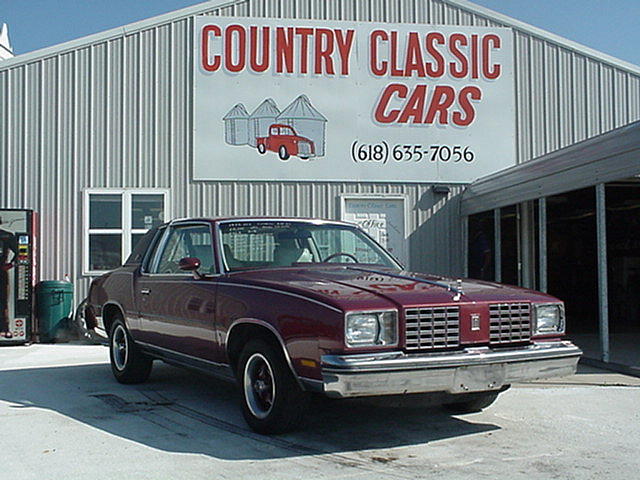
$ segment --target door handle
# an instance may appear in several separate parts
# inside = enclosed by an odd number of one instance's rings
[[[143,295],[149,295],[150,293],[150,289],[144,288],[145,289],[141,289],[140,293]]]

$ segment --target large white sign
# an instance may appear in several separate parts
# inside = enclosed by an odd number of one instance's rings
[[[194,64],[194,180],[312,180],[413,182],[466,182],[515,164],[515,127],[512,34],[510,29],[477,27],[453,27],[413,24],[390,24],[206,17],[196,18]]]

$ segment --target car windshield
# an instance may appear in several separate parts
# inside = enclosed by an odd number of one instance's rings
[[[316,264],[339,263],[355,263],[400,269],[401,267],[388,253],[357,228],[344,225],[291,221],[239,221],[220,223],[223,259],[226,269],[232,271],[278,267],[305,266]]]

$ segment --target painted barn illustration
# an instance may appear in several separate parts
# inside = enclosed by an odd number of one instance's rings
[[[261,103],[251,114],[249,118],[249,145],[256,147],[257,145],[257,138],[267,136],[269,131],[269,127],[276,122],[276,119],[280,112],[274,100],[270,98],[268,98]]]
[[[300,135],[308,138],[314,142],[316,156],[324,156],[325,152],[325,133],[327,120],[311,103],[309,99],[306,95],[302,94],[284,109],[277,118],[278,123],[290,125]]]
[[[268,151],[276,152],[281,161],[287,161],[292,155],[304,160],[324,156],[326,149],[326,126],[327,120],[312,104],[308,97],[304,93],[293,100],[283,111],[279,110],[274,100],[270,98],[265,100],[249,115],[243,103],[236,104],[223,118],[225,125],[225,142],[229,145],[237,146],[248,145],[255,148],[259,154],[264,154]]]
[[[249,115],[245,107],[242,103],[237,103],[223,118],[225,125],[225,142],[230,145],[247,145],[249,142]]]

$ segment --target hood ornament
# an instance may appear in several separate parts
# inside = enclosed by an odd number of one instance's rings
[[[455,292],[455,296],[454,294],[453,299],[455,301],[460,301],[461,297],[464,293],[462,289],[462,281],[461,279],[457,279],[456,284],[456,288],[451,287],[450,285],[449,290]]]

